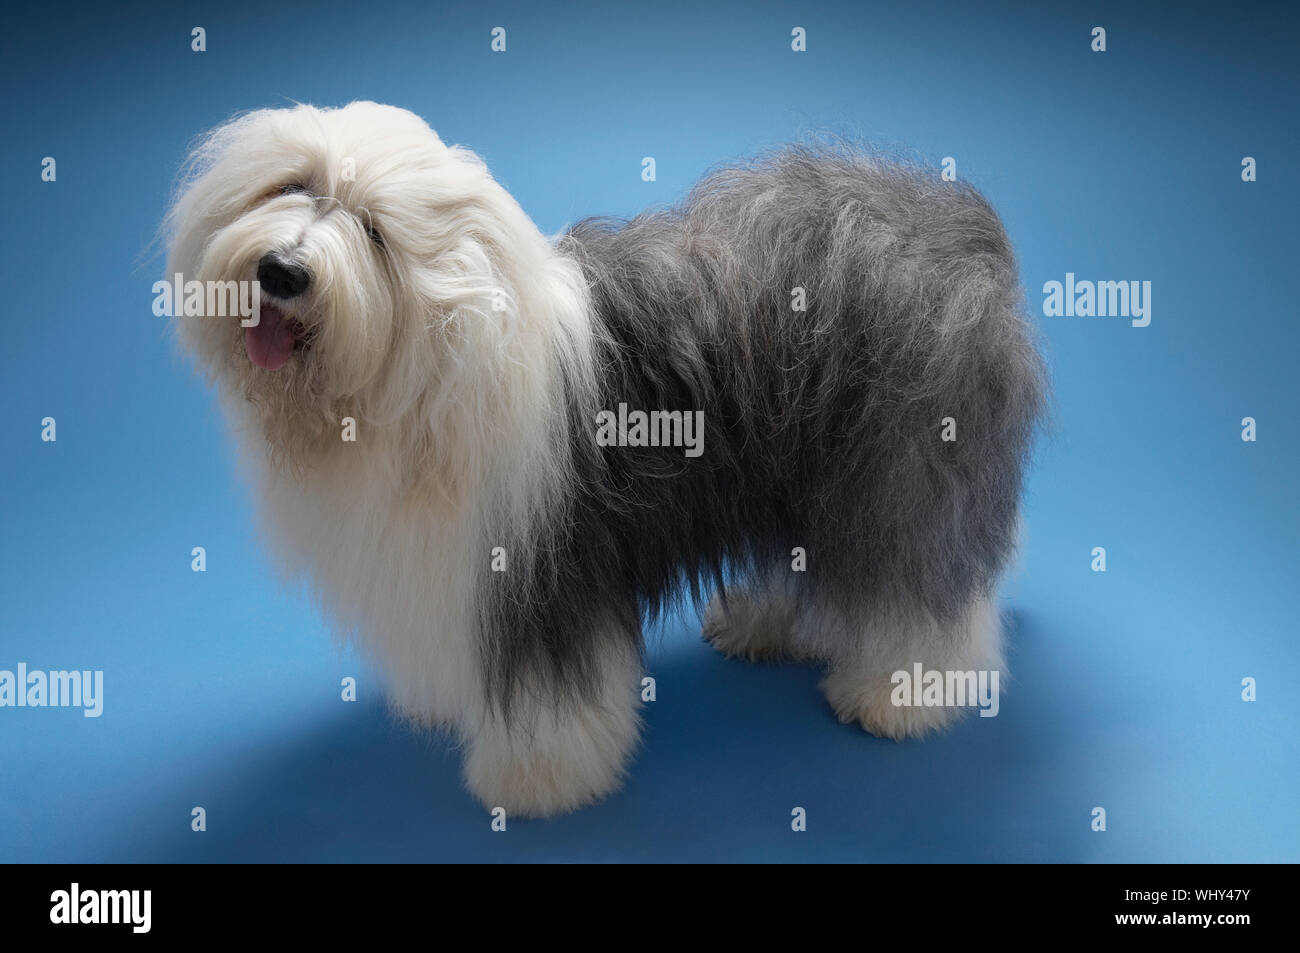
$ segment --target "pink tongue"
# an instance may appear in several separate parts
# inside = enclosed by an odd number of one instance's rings
[[[245,328],[245,346],[249,358],[256,366],[272,371],[279,369],[288,361],[294,351],[295,337],[293,328],[280,310],[270,305],[261,305],[259,324]]]

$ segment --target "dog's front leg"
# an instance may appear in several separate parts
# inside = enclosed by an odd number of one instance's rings
[[[586,686],[554,685],[555,678],[532,669],[515,684],[507,714],[494,707],[469,729],[464,778],[471,792],[488,808],[504,807],[508,815],[543,817],[571,811],[597,801],[618,788],[639,734],[641,661],[634,641],[615,633],[600,648]]]

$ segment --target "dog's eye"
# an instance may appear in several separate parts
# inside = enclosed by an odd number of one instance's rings
[[[377,228],[371,225],[367,227],[367,235],[379,248],[384,248],[385,244],[384,240]]]
[[[297,183],[293,183],[282,186],[279,190],[279,194],[283,195],[301,193],[307,193],[308,189],[302,185]]]

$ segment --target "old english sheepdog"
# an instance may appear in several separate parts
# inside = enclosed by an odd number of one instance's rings
[[[595,801],[618,787],[639,737],[644,625],[680,597],[704,602],[703,636],[730,657],[811,661],[825,666],[824,693],[839,718],[895,740],[944,726],[961,708],[899,703],[896,671],[999,671],[1005,663],[994,589],[1016,543],[1023,470],[1043,403],[1043,374],[1008,238],[994,211],[974,189],[848,146],[794,146],[710,172],[680,204],[625,220],[588,219],[548,239],[470,150],[444,144],[422,119],[400,108],[358,101],[337,110],[300,106],[247,113],[213,130],[192,153],[167,221],[168,273],[202,285],[257,282],[259,306],[245,322],[178,307],[179,341],[218,386],[276,560],[289,578],[304,578],[338,627],[386,672],[392,702],[415,721],[447,728],[463,743],[466,785],[485,805],[524,815],[554,815]]]

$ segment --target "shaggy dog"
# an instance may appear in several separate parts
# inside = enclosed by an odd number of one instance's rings
[[[169,273],[204,282],[260,282],[256,327],[206,315],[178,319],[181,341],[219,386],[277,560],[289,576],[305,578],[336,623],[387,671],[393,701],[414,720],[451,729],[464,742],[466,784],[485,805],[534,816],[573,810],[616,789],[638,738],[643,624],[679,596],[714,597],[704,615],[704,636],[732,657],[809,660],[825,665],[824,693],[840,718],[892,739],[920,735],[951,720],[960,709],[897,703],[895,671],[998,671],[1004,664],[994,588],[1014,546],[1023,469],[1042,401],[1042,377],[1008,239],[995,213],[973,189],[845,147],[793,147],[709,174],[680,205],[624,221],[589,219],[549,241],[469,150],[444,144],[420,118],[404,110],[361,101],[341,108],[253,111],[214,130],[194,151],[168,220]]]

